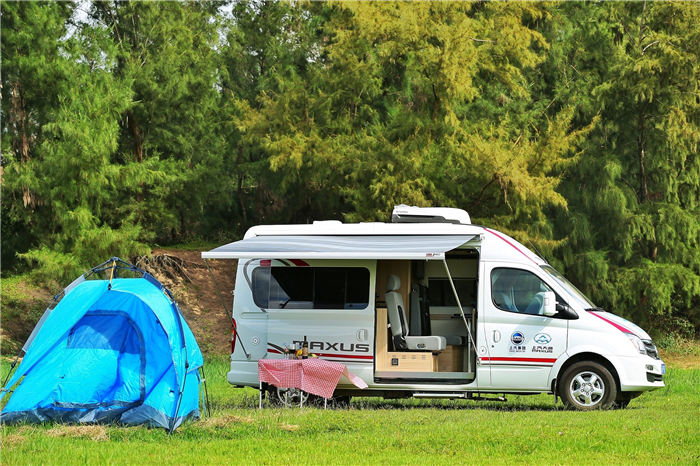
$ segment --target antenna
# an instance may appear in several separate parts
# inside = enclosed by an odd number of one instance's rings
[[[547,265],[551,265],[549,263],[540,252],[534,245],[528,237],[528,242],[529,242],[531,246],[535,251],[538,255],[538,256],[544,260]]]

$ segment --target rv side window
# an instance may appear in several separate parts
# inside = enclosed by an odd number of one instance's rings
[[[252,277],[252,285],[254,301],[259,307],[269,309],[365,309],[369,303],[369,293],[370,275],[368,269],[357,267],[259,267],[254,270]]]
[[[431,307],[439,306],[456,307],[457,303],[449,279],[445,278],[429,278],[428,287],[428,299]],[[477,279],[467,279],[455,278],[453,281],[459,297],[460,303],[464,306],[476,307]]]
[[[524,270],[501,268],[497,268],[492,271],[491,276],[491,294],[494,305],[499,309],[506,311],[537,315],[543,315],[544,292],[549,291],[553,291],[541,279],[532,273]],[[560,301],[558,295],[556,300]]]

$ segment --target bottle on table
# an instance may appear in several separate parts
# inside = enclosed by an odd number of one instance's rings
[[[305,334],[302,344],[302,359],[307,359],[308,357],[308,344],[307,337]]]

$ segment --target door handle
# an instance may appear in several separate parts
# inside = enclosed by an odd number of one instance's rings
[[[492,338],[494,342],[494,343],[498,343],[500,341],[501,335],[499,331],[498,330],[494,330],[492,334]]]
[[[356,336],[358,341],[366,341],[367,339],[367,335],[368,333],[366,329],[360,329],[359,331],[358,329]]]

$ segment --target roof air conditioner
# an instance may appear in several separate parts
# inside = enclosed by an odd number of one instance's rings
[[[468,213],[461,209],[442,207],[424,207],[408,206],[403,204],[394,207],[391,218],[393,223],[442,223],[465,224],[472,224]]]

